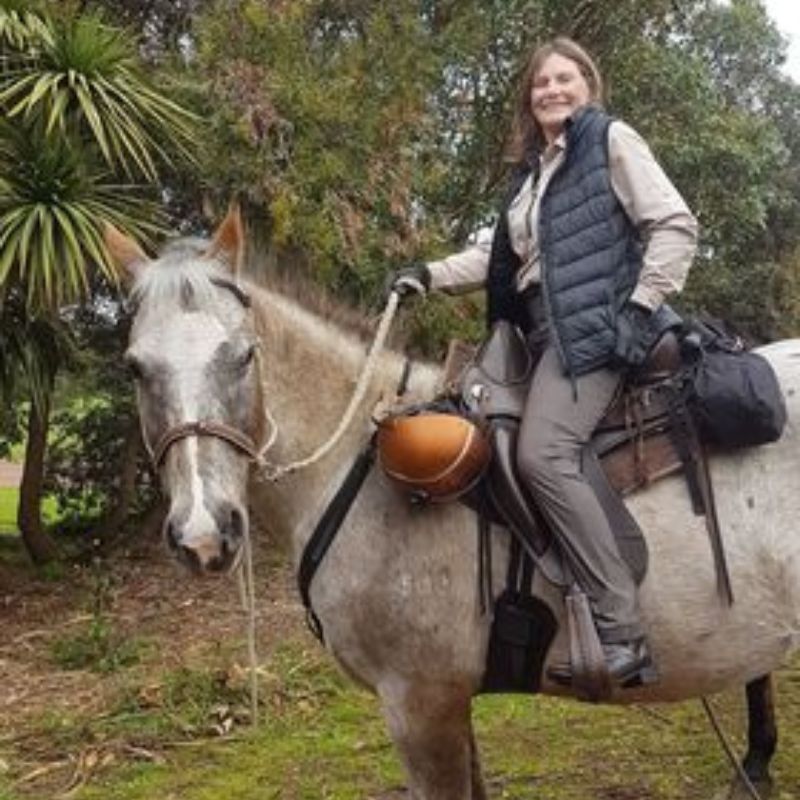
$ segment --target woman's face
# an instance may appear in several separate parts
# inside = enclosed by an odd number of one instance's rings
[[[546,58],[534,76],[531,92],[531,108],[533,116],[541,127],[548,144],[552,143],[562,132],[566,120],[579,108],[591,101],[590,88],[577,63],[569,58],[553,53]]]

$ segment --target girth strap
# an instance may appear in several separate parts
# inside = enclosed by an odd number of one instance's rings
[[[160,466],[169,448],[178,441],[188,437],[201,436],[219,438],[229,443],[246,454],[254,461],[259,461],[259,453],[252,439],[244,433],[223,423],[206,420],[198,420],[179,424],[166,431],[152,449],[151,456],[154,467]]]
[[[710,471],[707,457],[683,397],[679,395],[672,399],[669,405],[669,414],[672,425],[670,431],[671,437],[683,465],[693,510],[695,514],[704,516],[715,568],[718,595],[729,606],[733,605],[734,597],[721,530],[717,513]]]

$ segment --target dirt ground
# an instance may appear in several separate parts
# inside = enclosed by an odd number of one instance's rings
[[[67,572],[48,579],[38,576],[24,564],[0,560],[0,757],[5,744],[19,754],[12,765],[0,759],[0,769],[12,773],[15,779],[57,766],[64,753],[52,750],[52,738],[39,740],[31,732],[41,728],[43,719],[105,714],[119,697],[121,674],[116,671],[106,675],[84,669],[62,669],[52,655],[54,642],[90,625],[101,591],[105,618],[116,633],[150,644],[139,664],[124,670],[124,679],[142,693],[159,691],[155,676],[186,666],[192,668],[212,662],[215,647],[235,648],[233,662],[244,673],[247,664],[246,621],[236,580],[232,577],[197,579],[180,569],[169,556],[157,536],[115,556],[112,566],[69,567]],[[273,550],[269,557],[256,555],[257,637],[259,661],[267,657],[272,649],[290,633],[299,634],[303,628],[303,613],[286,559],[278,559]]]
[[[155,676],[183,667],[196,668],[214,661],[215,648],[235,648],[233,658],[223,659],[244,671],[247,665],[246,632],[247,616],[243,610],[237,582],[232,576],[197,579],[178,566],[156,534],[130,543],[105,561],[86,566],[68,566],[48,576],[32,569],[12,539],[0,559],[0,750],[7,744],[21,755],[21,763],[6,764],[0,754],[0,770],[24,777],[58,764],[65,754],[52,751],[52,741],[39,741],[31,732],[42,727],[42,720],[105,714],[120,696],[120,673],[61,668],[52,654],[55,643],[90,627],[100,603],[104,622],[122,639],[128,638],[149,644],[139,664],[124,670],[125,678],[142,692],[158,691]],[[257,638],[259,661],[290,633],[302,635],[304,618],[287,561],[263,533],[258,534],[261,547],[256,554]],[[0,487],[18,486],[22,470],[20,465],[0,460]]]

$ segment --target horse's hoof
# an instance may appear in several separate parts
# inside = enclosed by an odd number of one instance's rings
[[[737,775],[728,787],[713,796],[712,800],[753,800],[753,795]],[[760,800],[768,800],[773,795],[773,781],[768,778],[763,780],[753,781],[751,784],[757,793]]]

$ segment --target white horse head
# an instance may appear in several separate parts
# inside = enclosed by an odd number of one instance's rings
[[[183,238],[172,244],[155,260],[149,260],[133,242],[112,229],[106,237],[115,258],[134,277],[130,297],[136,311],[125,358],[135,378],[143,436],[170,504],[164,527],[167,544],[192,568],[222,571],[233,565],[248,524],[246,493],[249,462],[262,434],[261,397],[256,355],[257,341],[247,292],[239,286],[235,268],[241,249],[241,224],[237,210],[233,208],[211,242]]]

